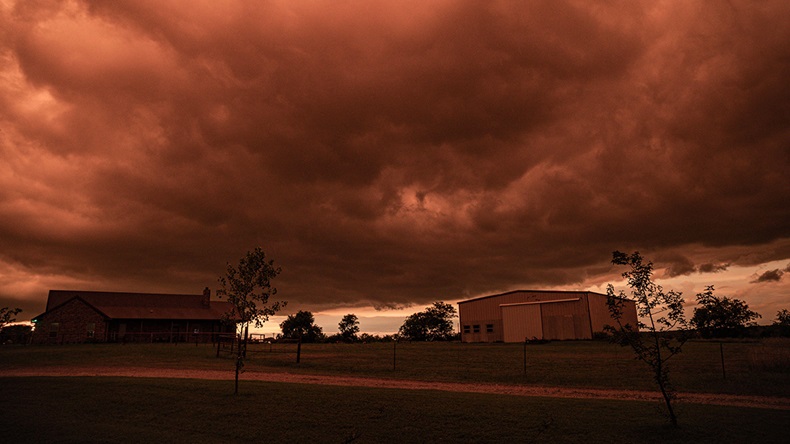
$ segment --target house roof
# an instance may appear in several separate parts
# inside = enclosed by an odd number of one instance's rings
[[[210,301],[208,308],[203,303],[205,297],[201,294],[194,295],[178,294],[103,292],[71,290],[50,290],[46,310],[48,312],[76,298],[80,299],[110,319],[172,319],[195,320],[220,320],[230,309],[231,305],[224,301]]]

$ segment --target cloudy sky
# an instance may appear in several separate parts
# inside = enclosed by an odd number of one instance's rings
[[[619,270],[610,265],[612,250],[639,251],[655,263],[661,283],[692,296],[714,283],[720,294],[744,299],[770,323],[779,308],[790,308],[790,1],[711,1],[515,2],[395,1],[269,2],[125,1],[0,1],[0,304],[23,307],[22,320],[42,313],[49,288],[194,293],[216,285],[226,263],[259,245],[284,269],[276,284],[290,311],[307,309],[327,317],[355,310],[379,330],[379,316],[414,312],[435,300],[451,301],[513,289],[604,289],[607,282],[619,282]]]

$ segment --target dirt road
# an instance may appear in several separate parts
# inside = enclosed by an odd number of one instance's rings
[[[485,384],[477,384],[354,377],[261,372],[250,371],[243,373],[240,379],[273,382],[400,389],[417,390],[435,390],[457,392],[500,394],[522,396],[586,399],[634,400],[659,400],[661,395],[657,392],[605,389]],[[96,367],[89,368],[73,367],[54,367],[52,368],[7,370],[0,371],[1,377],[44,376],[106,376],[129,377],[178,378],[216,380],[232,380],[233,372],[213,370],[187,370],[175,369]],[[790,398],[694,393],[680,393],[677,398],[682,402],[701,404],[748,407],[769,409],[790,410]]]

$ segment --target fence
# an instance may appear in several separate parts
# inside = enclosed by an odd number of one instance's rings
[[[231,334],[222,334],[217,336],[217,349],[216,356],[219,357],[225,355],[232,356],[237,354],[240,346],[242,349],[242,355],[248,358],[251,358],[256,355],[268,353],[296,353],[296,362],[299,363],[301,358],[301,339],[289,339],[268,337],[264,334],[250,334],[245,344],[241,335]]]

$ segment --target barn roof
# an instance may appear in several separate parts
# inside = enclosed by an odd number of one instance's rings
[[[173,319],[196,320],[219,320],[230,310],[230,303],[223,301],[210,301],[208,308],[204,304],[204,295],[145,293],[103,292],[71,290],[50,290],[46,310],[48,312],[74,299],[79,298],[107,317],[113,319]]]
[[[599,293],[594,292],[590,291],[574,290],[514,290],[506,292],[490,295],[482,296],[474,298],[461,301],[457,302],[460,304],[492,298],[504,296],[519,293],[547,293],[566,294],[570,295],[575,294],[597,294],[602,296],[606,296]]]

